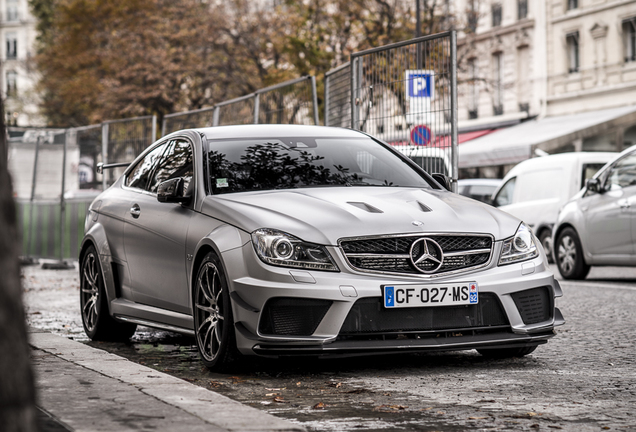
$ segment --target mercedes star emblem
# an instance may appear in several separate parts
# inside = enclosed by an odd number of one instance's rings
[[[410,259],[417,270],[428,275],[435,272],[443,265],[443,252],[441,246],[433,240],[429,238],[420,238],[411,245],[410,252]]]

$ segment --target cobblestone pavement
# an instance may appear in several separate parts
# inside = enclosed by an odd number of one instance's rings
[[[368,430],[401,431],[464,430],[555,430],[591,431],[612,430],[636,431],[636,342],[633,333],[636,323],[636,268],[594,268],[585,282],[562,282],[564,297],[556,301],[568,323],[558,329],[558,335],[526,358],[503,360],[486,360],[474,352],[367,357],[337,360],[277,360],[257,359],[239,372],[229,375],[210,373],[200,365],[192,339],[141,327],[129,344],[88,343],[95,346],[224,394],[234,399],[296,422],[311,430]],[[24,294],[29,324],[81,341],[87,341],[82,329],[78,309],[79,288],[76,271],[48,271],[26,266],[23,270]]]

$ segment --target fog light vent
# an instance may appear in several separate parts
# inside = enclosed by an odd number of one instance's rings
[[[552,319],[553,302],[548,287],[540,287],[511,294],[511,295],[525,325],[534,324]]]
[[[274,298],[267,302],[263,311],[259,325],[259,332],[263,335],[290,336],[309,336],[313,334],[332,304],[332,301],[325,300],[290,298]]]

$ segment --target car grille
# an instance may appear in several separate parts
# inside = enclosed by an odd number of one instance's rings
[[[350,311],[340,331],[340,336],[350,336],[364,334],[386,334],[408,332],[455,331],[496,326],[509,326],[509,322],[496,295],[492,293],[479,293],[479,303],[474,305],[448,306],[404,308],[384,308],[381,298],[364,298],[357,301]]]
[[[308,336],[312,335],[331,306],[332,301],[325,300],[290,298],[275,298],[268,301],[264,308],[259,325],[259,332],[264,335],[297,336]]]
[[[553,299],[550,295],[549,287],[541,287],[513,293],[511,296],[520,314],[525,325],[540,323],[552,319]]]
[[[347,260],[352,267],[361,271],[379,273],[410,274],[436,274],[467,270],[485,266],[490,260],[492,250],[493,240],[491,236],[485,235],[418,235],[375,238],[344,239],[340,241],[340,246]],[[441,247],[443,259],[438,256],[438,251],[434,250],[430,251],[433,256],[442,262],[441,268],[435,269],[435,261],[422,262],[416,267],[410,256],[412,245],[422,238],[431,239]],[[414,254],[418,254],[421,241],[413,249]]]

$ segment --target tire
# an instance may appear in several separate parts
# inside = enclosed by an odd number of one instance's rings
[[[522,357],[531,353],[536,350],[537,346],[531,346],[529,347],[513,348],[491,349],[478,349],[477,351],[483,356],[487,358],[500,359],[518,357]]]
[[[567,279],[580,280],[585,279],[590,270],[590,266],[586,264],[583,257],[583,253],[580,240],[576,232],[573,228],[569,227],[563,230],[558,236],[555,249],[556,261],[559,272],[563,278]]]
[[[538,238],[545,251],[549,264],[554,264],[554,255],[552,249],[552,243],[551,232],[545,228],[541,232]]]
[[[195,338],[200,357],[205,366],[216,371],[226,371],[232,366],[236,366],[241,356],[236,347],[236,338],[234,330],[232,307],[227,281],[220,260],[214,253],[210,252],[204,258],[198,269],[193,290],[193,307]]]
[[[80,269],[80,302],[82,322],[85,331],[90,339],[98,341],[126,341],[133,335],[136,329],[136,324],[118,322],[109,315],[108,300],[105,291],[105,285],[98,254],[95,247],[91,245],[87,249],[82,258]]]

